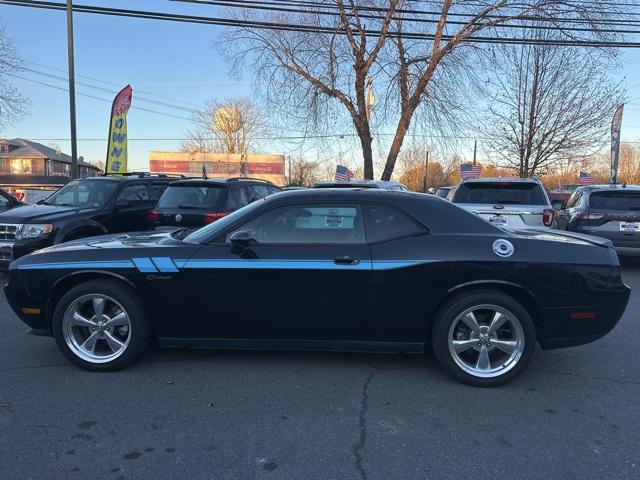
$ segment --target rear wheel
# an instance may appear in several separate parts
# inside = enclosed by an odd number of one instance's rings
[[[151,335],[147,319],[139,300],[130,289],[115,282],[99,280],[87,282],[72,289],[62,297],[55,310],[53,322],[53,333],[59,348],[71,362],[85,369],[93,371],[111,371],[125,367],[138,358],[148,346]]]
[[[432,343],[435,355],[442,367],[462,382],[477,386],[496,386],[506,383],[522,373],[530,361],[535,349],[535,328],[530,316],[520,303],[511,297],[500,292],[487,290],[470,293],[453,298],[440,311],[434,323]]]

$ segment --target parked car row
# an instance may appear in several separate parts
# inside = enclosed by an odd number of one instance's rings
[[[493,225],[511,229],[534,228],[550,228],[586,234],[610,240],[617,253],[624,256],[640,255],[640,186],[624,185],[599,185],[577,186],[571,191],[566,190],[547,192],[541,182],[534,178],[478,178],[464,180],[456,187],[441,187],[436,194],[483,218]]]
[[[279,190],[276,186],[264,180],[240,178],[203,180],[181,179],[175,176],[136,173],[120,176],[90,177],[72,181],[35,205],[12,204],[13,208],[0,212],[0,268],[6,269],[11,261],[37,250],[64,242],[111,233],[145,231],[164,226],[177,227],[198,227],[212,222],[233,211]]]

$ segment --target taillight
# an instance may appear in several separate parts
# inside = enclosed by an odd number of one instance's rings
[[[156,211],[152,210],[150,212],[149,210],[148,216],[149,220],[153,222],[154,224],[158,224],[160,223],[160,219],[158,214]]]
[[[206,214],[204,220],[206,224],[208,224],[214,222],[223,217],[229,214],[229,212],[217,212],[219,213],[214,213]]]
[[[606,215],[606,213],[594,213],[582,211],[576,214],[575,217],[578,219],[595,220],[599,220],[603,219]]]
[[[545,209],[543,212],[543,224],[548,227],[552,225],[555,213],[556,212],[552,209]]]

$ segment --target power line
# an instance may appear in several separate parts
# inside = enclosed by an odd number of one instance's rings
[[[137,100],[155,104],[192,113],[196,111],[190,108],[150,99],[149,99],[136,95]],[[54,79],[65,81],[69,79],[67,77],[63,77],[27,67],[14,65],[21,70]],[[98,86],[98,85],[80,81],[76,81],[76,84],[111,94],[115,94],[118,92],[111,89]]]
[[[340,14],[334,6],[312,2],[287,2],[283,7],[283,2],[279,2],[259,0],[170,0],[174,2],[249,9],[254,10],[321,15],[339,18]],[[593,22],[587,19],[543,17],[539,16],[526,16],[515,18],[497,15],[486,15],[486,19],[508,20],[513,22],[530,21],[551,23],[554,25],[539,25],[506,23],[498,23],[491,28],[558,31],[557,23],[587,25],[582,27],[571,27],[563,26],[561,31],[588,32],[597,31],[601,33],[624,34],[639,34],[640,30],[631,30],[594,28]],[[437,24],[439,20],[440,12],[398,9],[393,19],[401,19],[406,22],[418,23]],[[384,16],[362,13],[360,12],[373,10],[384,13],[389,9],[374,7],[359,6],[357,9],[359,18],[363,19],[384,20]],[[598,20],[598,26],[640,26],[640,20]],[[467,20],[447,20],[447,25],[466,26],[473,20],[473,14],[453,13],[448,16],[465,18]],[[436,18],[406,18],[402,12],[411,12],[415,14],[436,16]],[[300,8],[302,6],[313,6],[322,10],[312,10]],[[347,10],[347,16],[353,16]],[[477,26],[482,24],[476,21]]]
[[[66,88],[40,81],[30,78],[10,73],[5,72],[4,75],[20,79],[44,86],[62,91],[69,92],[68,88]],[[133,106],[130,108],[156,114],[188,121],[192,121],[191,118],[184,117],[143,107],[137,106]],[[112,103],[112,99],[107,99],[82,92],[76,92],[77,95],[109,103],[110,104]]]
[[[238,20],[226,18],[171,14],[167,13],[81,5],[74,5],[74,11],[82,13],[89,13],[113,16],[119,16],[157,20],[236,27],[248,27],[258,29],[312,33],[345,34],[345,32],[341,29],[295,24],[256,21]],[[640,42],[592,40],[557,39],[551,40],[509,37],[473,36],[465,41],[471,43],[514,44],[602,47],[640,48]],[[46,9],[61,10],[66,7],[62,4],[55,2],[42,2],[30,0],[0,0],[2,4]],[[431,40],[435,38],[433,34],[409,32],[400,34],[391,31],[387,36],[419,40]],[[379,32],[365,32],[365,35],[372,37],[379,37]],[[452,35],[443,35],[442,40],[452,40]]]
[[[198,108],[198,105],[179,99],[155,94],[151,92],[136,89],[136,98],[140,98],[145,95],[162,99],[181,103]],[[120,89],[123,85],[92,77],[75,73],[77,78],[78,77],[112,86]],[[31,61],[26,61],[26,63],[43,68],[67,74],[67,70],[60,68],[58,68]]]
[[[331,5],[315,1],[295,0],[282,0],[278,1],[270,0],[169,0],[176,2],[183,2],[206,5],[208,4],[231,3],[235,5],[244,5],[249,9],[253,8],[252,5],[267,6],[275,6],[290,5],[294,7],[311,7],[335,11],[336,5]],[[491,14],[487,14],[486,18],[521,20],[526,21],[558,21],[557,17],[541,15],[526,15],[516,18],[511,18],[504,15]],[[395,12],[398,14],[421,15],[427,15],[434,16],[439,18],[442,12],[415,9],[401,8],[396,8]],[[371,12],[386,13],[389,7],[379,7],[368,5],[356,5],[357,12]],[[474,13],[448,12],[447,17],[458,17],[470,19],[474,17]],[[561,21],[572,23],[589,23],[590,19],[571,17],[566,18],[564,16]],[[624,12],[616,12],[618,16],[624,17],[633,16],[640,16],[640,12]],[[599,6],[607,5],[607,2],[588,2],[582,1],[581,4],[591,4]],[[346,14],[349,14],[349,5],[345,5]],[[629,7],[630,5],[615,4],[619,7]],[[486,4],[476,3],[479,7],[486,7]],[[468,5],[472,5],[469,1]]]

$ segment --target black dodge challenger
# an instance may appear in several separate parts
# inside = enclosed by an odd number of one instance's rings
[[[6,295],[16,314],[37,333],[53,336],[64,355],[75,364],[93,371],[116,370],[138,359],[154,336],[163,346],[247,349],[293,349],[392,352],[423,352],[429,342],[442,366],[461,381],[474,385],[491,386],[505,383],[520,374],[531,360],[536,343],[547,349],[585,344],[604,336],[617,324],[626,307],[631,290],[622,282],[619,261],[609,241],[577,234],[547,230],[511,231],[496,227],[437,196],[370,189],[311,189],[280,193],[251,204],[210,225],[189,234],[179,231],[168,234],[112,235],[64,243],[24,257],[11,263]]]

